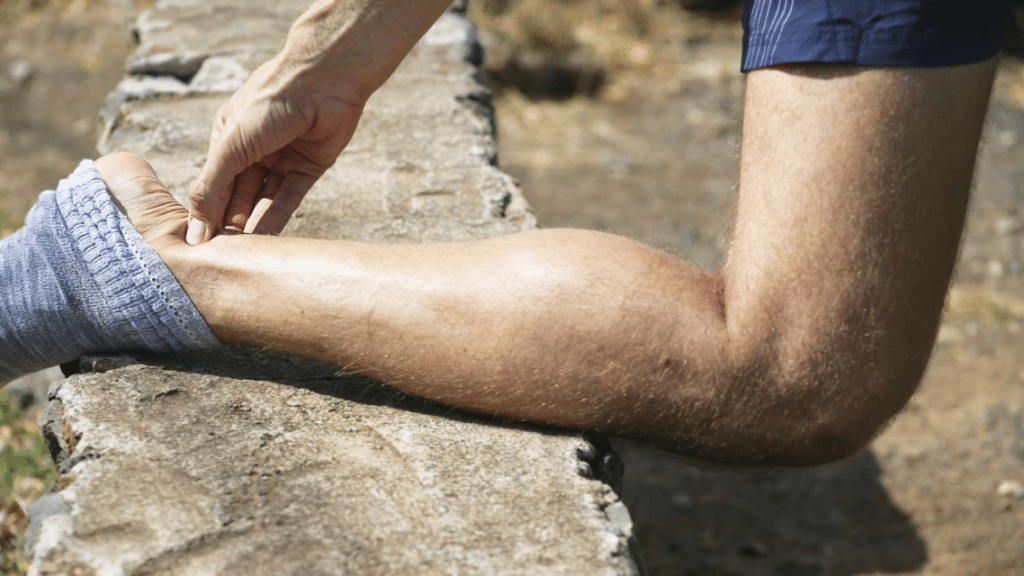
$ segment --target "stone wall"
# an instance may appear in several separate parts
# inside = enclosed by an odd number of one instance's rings
[[[644,572],[632,541],[632,522],[614,487],[618,462],[603,438],[559,430],[490,420],[406,395],[375,382],[310,362],[268,353],[235,350],[210,358],[86,358],[81,373],[53,386],[43,425],[62,476],[54,492],[32,505],[32,574],[165,575],[218,574],[259,575],[630,575]],[[390,242],[449,241],[489,237],[534,228],[536,223],[514,182],[497,168],[491,95],[481,81],[479,45],[463,7],[455,5],[437,24],[369,104],[353,143],[309,195],[285,233],[310,237]],[[306,0],[160,0],[135,23],[139,47],[128,63],[129,75],[106,103],[100,152],[132,151],[148,158],[168,187],[181,201],[204,160],[212,113],[257,65],[274,54]]]

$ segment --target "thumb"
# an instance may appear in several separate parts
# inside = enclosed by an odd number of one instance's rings
[[[201,244],[211,239],[222,225],[225,212],[232,196],[235,178],[246,166],[246,159],[238,152],[238,148],[215,136],[211,141],[207,159],[198,177],[191,187],[189,194],[189,208],[190,216],[186,240],[189,245]]]

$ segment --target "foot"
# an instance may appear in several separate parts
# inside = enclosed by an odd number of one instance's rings
[[[168,265],[188,246],[183,242],[188,213],[162,186],[147,163],[135,155],[120,154],[108,156],[95,163],[84,162],[54,190],[43,192],[26,218],[26,227],[0,241],[0,381],[75,359],[84,354],[147,351],[162,354],[195,353],[221,345]]]
[[[95,166],[117,205],[143,237],[166,262],[170,254],[186,248],[185,237],[188,221],[188,210],[177,201],[166,189],[156,175],[151,165],[144,159],[134,154],[120,152],[103,156],[95,161]]]
[[[209,322],[216,317],[215,292],[203,288],[196,280],[205,276],[201,271],[197,271],[198,253],[209,249],[209,245],[195,247],[187,244],[186,239],[189,217],[188,209],[174,198],[162,183],[147,160],[134,154],[120,152],[106,155],[96,160],[94,164],[114,202],[163,262],[203,317]],[[228,235],[240,233],[229,229],[221,230],[221,234]]]

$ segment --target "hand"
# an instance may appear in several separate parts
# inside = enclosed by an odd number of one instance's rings
[[[365,100],[348,99],[325,94],[310,76],[278,57],[259,67],[236,93],[217,112],[212,130],[208,158],[190,193],[190,218],[187,239],[193,245],[208,241],[222,228],[261,234],[279,234],[314,182],[333,164],[351,138],[361,115]]]
[[[330,167],[351,139],[367,99],[391,74],[426,31],[448,7],[452,0],[316,0],[291,28],[284,49],[277,57],[258,68],[233,97],[218,111],[212,131],[208,159],[190,193],[190,219],[187,237],[189,244],[203,243],[223,228],[266,234],[279,234],[311,186]]]

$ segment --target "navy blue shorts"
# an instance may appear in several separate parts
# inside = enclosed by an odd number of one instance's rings
[[[928,67],[976,63],[994,56],[1002,46],[1015,0],[984,0],[973,2],[946,0],[745,0],[743,14],[744,35],[742,71],[786,63],[811,62],[846,63],[871,66]]]

